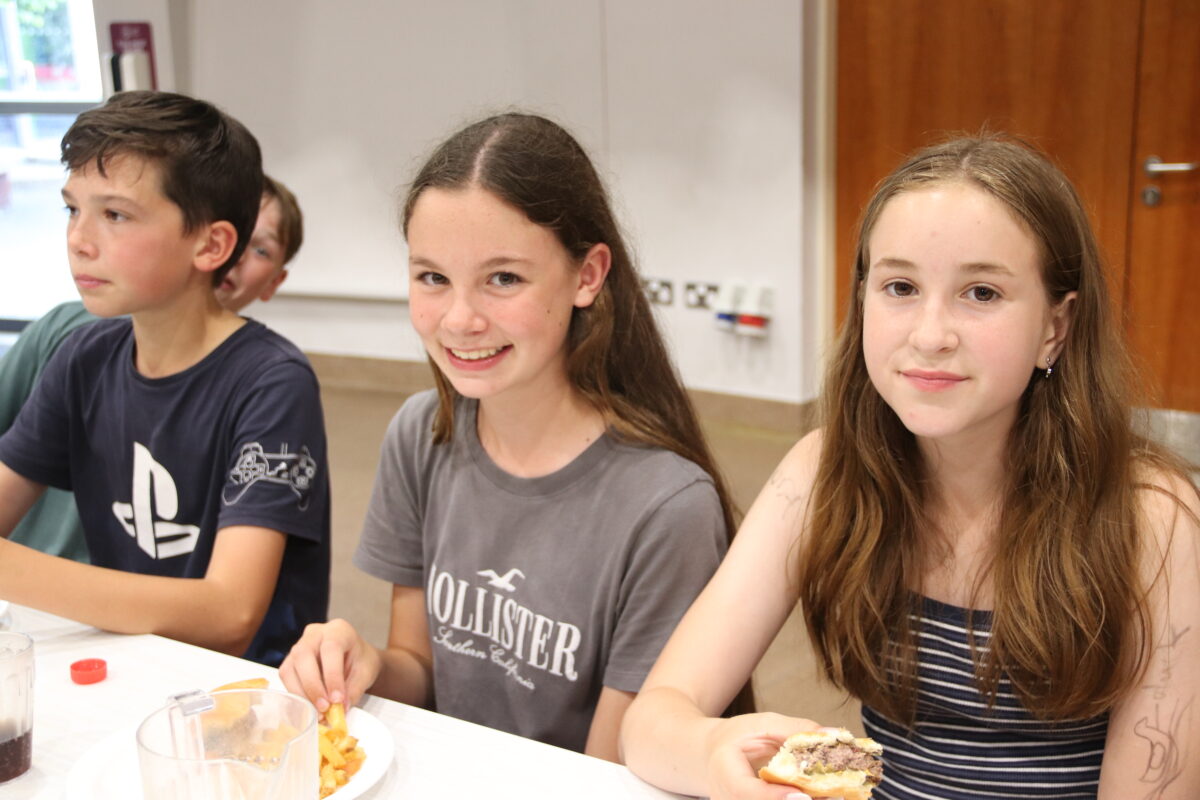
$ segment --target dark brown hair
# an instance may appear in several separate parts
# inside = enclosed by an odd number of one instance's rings
[[[1029,712],[1046,719],[1084,718],[1105,711],[1131,687],[1144,668],[1149,637],[1145,590],[1137,567],[1142,550],[1136,501],[1139,465],[1175,466],[1155,447],[1130,431],[1131,364],[1111,307],[1099,251],[1082,204],[1067,178],[1042,155],[1015,141],[993,136],[953,140],[918,152],[879,184],[861,219],[853,276],[856,287],[823,386],[824,439],[807,528],[811,533],[798,554],[797,569],[807,628],[829,678],[893,719],[911,722],[915,713],[916,660],[913,622],[924,568],[937,544],[927,515],[928,477],[914,438],[870,383],[863,356],[862,284],[870,267],[869,239],[884,207],[896,195],[942,183],[960,183],[981,190],[1002,203],[1039,244],[1046,298],[1052,305],[1076,291],[1069,329],[1050,381],[1034,370],[1022,398],[1007,448],[1006,479],[987,573],[994,589],[990,650],[975,655],[980,689],[992,699],[1003,676]]]
[[[302,244],[303,238],[303,215],[295,196],[286,185],[264,173],[263,196],[278,201],[280,208],[280,216],[279,235],[284,251],[282,262],[285,265],[291,261]]]
[[[114,94],[105,104],[80,114],[61,140],[61,160],[72,172],[94,165],[102,176],[111,158],[130,155],[158,165],[162,173],[161,193],[182,210],[185,234],[214,221],[229,221],[237,231],[237,242],[228,260],[213,275],[213,285],[219,285],[224,276],[238,261],[256,224],[263,188],[260,148],[254,136],[239,122],[207,102],[179,94],[153,91],[131,91]]]

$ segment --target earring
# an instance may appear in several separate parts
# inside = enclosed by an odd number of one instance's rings
[[[1044,377],[1048,380],[1051,376],[1053,371],[1052,362],[1049,356],[1046,359],[1046,364],[1047,364]]]

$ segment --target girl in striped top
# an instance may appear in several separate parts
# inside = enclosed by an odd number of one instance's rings
[[[861,220],[852,299],[822,390],[823,428],[804,437],[784,459],[750,511],[721,568],[684,618],[625,718],[621,741],[628,766],[647,780],[675,791],[721,798],[803,798],[799,791],[758,781],[755,771],[790,733],[817,727],[812,721],[765,713],[721,719],[716,716],[754,668],[797,601],[826,676],[862,702],[865,731],[884,746],[884,775],[873,796],[887,800],[981,800],[985,798],[1198,798],[1200,791],[1200,559],[1197,493],[1177,460],[1130,430],[1131,368],[1110,304],[1097,246],[1080,201],[1065,177],[1045,157],[1014,141],[993,137],[955,140],[918,152],[879,185]]]

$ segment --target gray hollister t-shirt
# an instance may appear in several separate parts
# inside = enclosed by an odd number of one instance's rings
[[[389,426],[355,564],[366,572],[399,585],[424,587],[433,653],[435,708],[442,713],[582,752],[602,686],[636,692],[678,621],[717,567],[727,545],[723,517],[711,478],[695,464],[665,450],[620,444],[610,435],[603,436],[563,469],[540,478],[518,478],[496,467],[477,440],[475,401],[460,401],[452,443],[433,446],[431,426],[439,399],[433,390],[410,397]]]

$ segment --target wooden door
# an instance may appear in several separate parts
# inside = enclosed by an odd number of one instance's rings
[[[1147,371],[1148,389],[1159,405],[1200,411],[1200,283],[1191,279],[1192,255],[1200,251],[1200,172],[1172,173],[1147,182],[1142,165],[1150,154],[1169,162],[1200,162],[1200,4],[1193,0],[837,0],[837,292],[839,320],[848,293],[856,220],[874,185],[908,153],[953,131],[1005,130],[1032,142],[1055,159],[1081,192],[1108,262],[1114,298],[1124,312],[1137,358]],[[1162,193],[1159,206],[1144,206],[1140,192],[1152,184]]]
[[[1145,0],[1135,141],[1131,162],[1130,231],[1126,296],[1131,341],[1162,407],[1200,412],[1200,241],[1200,170],[1164,173],[1150,179],[1144,171],[1145,160],[1153,155],[1169,163],[1200,163],[1200,4],[1193,0]],[[1148,205],[1142,194],[1148,190],[1157,194],[1157,205]]]

